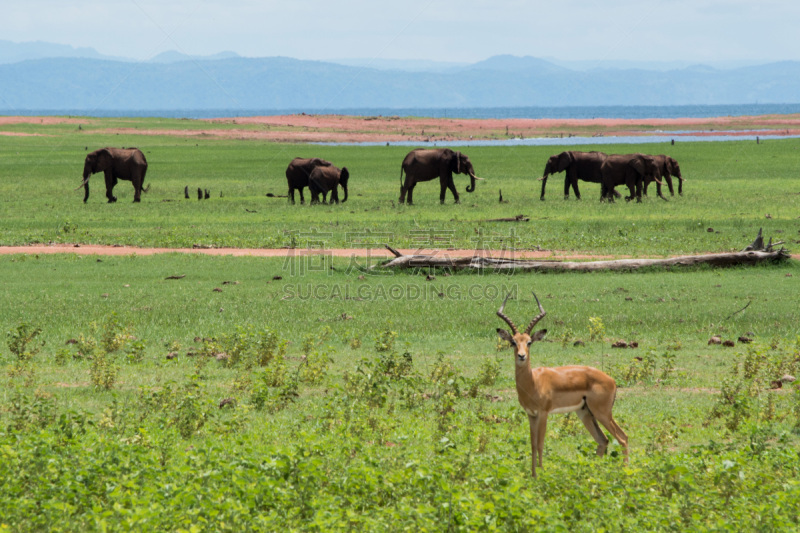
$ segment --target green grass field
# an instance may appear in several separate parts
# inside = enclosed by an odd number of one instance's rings
[[[800,372],[798,262],[720,270],[701,268],[589,274],[517,274],[369,271],[366,259],[215,257],[184,255],[102,257],[70,254],[0,256],[0,399],[0,531],[241,531],[310,530],[795,531],[800,523],[800,393],[795,382],[776,389],[775,380]],[[103,137],[66,127],[17,127],[49,137],[0,137],[0,243],[69,242],[169,246],[300,246],[313,233],[324,234],[328,248],[354,246],[354,235],[387,236],[395,246],[428,246],[421,238],[469,249],[479,237],[494,243],[604,254],[657,255],[741,249],[759,229],[793,249],[798,238],[797,140],[606,147],[606,151],[663,151],[677,158],[687,179],[684,197],[665,202],[651,196],[642,204],[599,204],[597,186],[586,184],[582,202],[561,199],[562,180],[551,178],[546,202],[539,202],[539,175],[552,148],[471,148],[468,152],[484,181],[458,205],[438,206],[438,184],[420,184],[412,207],[395,207],[403,147],[329,147],[170,137]],[[531,346],[534,365],[589,364],[614,376],[619,387],[614,414],[630,438],[630,463],[624,465],[616,442],[605,459],[595,458],[593,441],[573,414],[551,416],[540,477],[531,480],[528,423],[516,400],[512,350],[499,344],[494,329],[506,326],[495,314],[506,293],[512,293],[505,312],[519,324],[538,313],[531,292],[535,290],[546,310],[547,339]],[[105,204],[101,176],[95,176],[88,205],[77,191],[85,150],[105,145],[137,145],[147,153],[152,190],[135,206],[128,182],[117,185],[118,204]],[[351,168],[351,200],[343,206],[291,206],[265,193],[285,194],[284,168],[292,156],[318,155]],[[533,220],[511,227],[476,220],[522,213]],[[184,185],[211,189],[211,200],[182,200]],[[707,344],[712,334],[735,342],[733,347]],[[638,342],[636,350],[610,347],[617,340]],[[510,203],[497,204],[497,188]]]
[[[440,207],[438,182],[422,183],[415,188],[415,206],[398,206],[400,164],[408,148],[268,144],[259,142],[198,137],[98,135],[89,127],[79,130],[73,125],[17,125],[17,132],[42,134],[37,137],[0,137],[0,194],[0,243],[73,242],[179,247],[195,245],[249,247],[307,246],[310,240],[322,240],[327,247],[350,247],[369,232],[375,242],[387,240],[397,247],[436,246],[461,248],[492,247],[536,248],[633,255],[658,255],[741,249],[763,225],[766,235],[794,242],[799,239],[800,188],[795,170],[800,164],[800,140],[748,142],[613,145],[601,148],[609,153],[668,153],[679,161],[686,179],[686,195],[664,203],[653,194],[642,205],[599,203],[599,185],[582,183],[583,201],[563,201],[563,173],[549,178],[546,201],[539,201],[541,175],[548,156],[561,150],[553,147],[465,147],[480,177],[475,193],[466,193],[467,178],[455,176],[463,203],[454,206],[450,195]],[[153,186],[140,205],[132,204],[133,189],[127,181],[116,186],[117,204],[106,204],[102,174],[92,177],[90,202],[82,204],[83,190],[73,191],[80,184],[85,151],[108,145],[140,147],[150,163],[146,182]],[[296,156],[320,156],[350,170],[350,200],[341,206],[290,206],[286,199],[265,197],[267,193],[286,195],[285,167]],[[530,215],[531,222],[523,224],[489,223],[482,220],[519,215]],[[210,189],[211,200],[196,201],[196,188]],[[174,128],[191,129],[192,121],[166,121]],[[155,129],[155,125],[139,120],[140,129]],[[183,200],[183,190],[188,184],[192,200]],[[498,204],[499,190],[508,204]]]

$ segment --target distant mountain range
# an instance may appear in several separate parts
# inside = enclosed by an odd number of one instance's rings
[[[800,102],[800,62],[786,62],[722,69],[698,65],[671,69],[659,64],[650,69],[584,64],[573,66],[533,57],[497,56],[472,64],[402,61],[376,61],[342,60],[338,63],[277,57],[265,58],[243,58],[231,52],[198,58],[174,52],[163,53],[146,62],[105,57],[93,50],[46,43],[12,43],[0,40],[0,109],[4,114],[29,110],[87,112],[107,110],[226,109],[306,109],[518,107],[529,106],[671,105],[701,105]]]

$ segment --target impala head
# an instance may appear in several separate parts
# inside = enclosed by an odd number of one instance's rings
[[[509,317],[504,314],[504,308],[509,296],[507,295],[497,314],[502,319],[509,325],[512,331],[511,333],[501,328],[497,328],[497,332],[500,337],[508,342],[513,346],[516,356],[516,361],[517,365],[525,365],[529,364],[529,349],[532,342],[543,340],[547,332],[546,328],[531,335],[533,328],[546,314],[534,292],[534,297],[538,305],[540,312],[530,323],[524,333],[520,333]]]

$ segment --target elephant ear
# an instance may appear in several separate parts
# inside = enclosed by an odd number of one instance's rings
[[[558,159],[558,172],[564,171],[567,167],[573,163],[575,159],[572,152],[562,152]]]
[[[346,184],[349,178],[349,172],[347,168],[343,167],[341,170],[339,179],[340,183],[345,184]]]
[[[645,165],[643,159],[640,157],[635,157],[630,160],[629,164],[638,174],[643,175],[645,174]]]
[[[96,156],[94,160],[93,167],[93,171],[98,172],[96,171],[104,170],[110,166],[112,162],[113,158],[111,153],[108,148],[104,148],[98,150],[95,152]]]
[[[456,174],[460,174],[461,172],[461,160],[462,156],[461,152],[456,152]]]

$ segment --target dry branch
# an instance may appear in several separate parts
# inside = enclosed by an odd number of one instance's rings
[[[514,217],[505,218],[489,219],[480,220],[479,222],[526,222],[531,221],[529,217],[525,215],[518,215]]]
[[[648,267],[684,267],[704,264],[714,267],[726,267],[759,264],[786,260],[791,257],[785,249],[773,250],[769,246],[762,250],[682,256],[663,259],[627,259],[600,261],[568,262],[482,257],[484,256],[457,257],[422,255],[404,255],[387,245],[387,247],[396,257],[379,266],[383,268],[435,268],[513,271],[578,271],[582,272],[603,271],[630,271]]]

